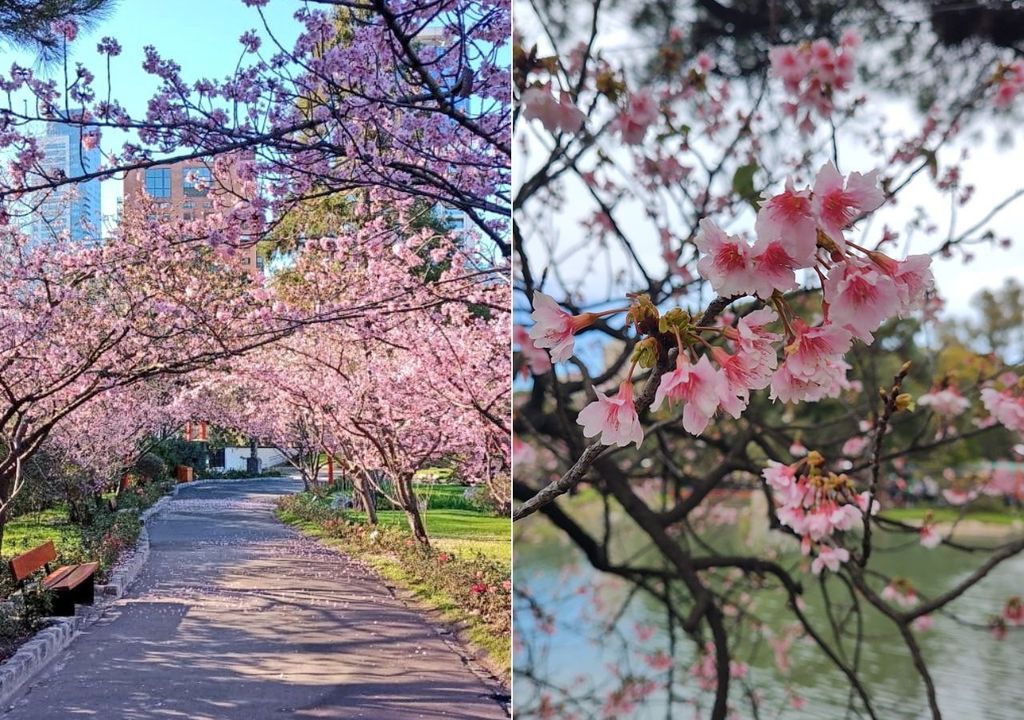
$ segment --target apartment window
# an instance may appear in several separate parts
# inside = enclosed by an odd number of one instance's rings
[[[200,166],[196,167],[186,167],[183,172],[183,193],[187,196],[195,197],[207,195],[212,183],[212,174],[209,168]]]
[[[169,198],[171,195],[171,170],[168,168],[150,168],[145,171],[145,189],[148,195],[154,198]]]
[[[182,203],[182,208],[187,209],[191,209],[194,207],[194,203],[191,201],[186,201]]]

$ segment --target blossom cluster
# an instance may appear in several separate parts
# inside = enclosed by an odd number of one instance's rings
[[[704,649],[690,669],[690,673],[703,691],[714,691],[717,687],[717,669],[714,643],[709,641],[705,645]],[[729,676],[734,679],[741,679],[747,676],[750,667],[745,663],[730,659],[729,666]]]
[[[527,120],[538,120],[551,133],[561,132],[574,133],[579,131],[582,127],[585,119],[584,113],[577,108],[568,93],[560,91],[557,96],[553,95],[550,83],[532,86],[523,91],[520,98],[523,117]]]
[[[954,385],[938,388],[920,396],[917,400],[918,404],[925,407],[931,407],[936,414],[944,417],[951,418],[961,415],[969,406],[969,402]]]
[[[981,389],[981,398],[985,408],[991,415],[993,419],[1010,430],[1015,431],[1024,436],[1024,379],[1020,379],[1011,373],[1007,373],[999,379],[1004,388],[990,387]]]
[[[1001,108],[1008,107],[1019,94],[1024,91],[1024,60],[1018,59],[1000,70],[996,85],[995,106]]]
[[[859,38],[852,31],[847,31],[842,37],[839,45],[835,47],[825,39],[819,39],[809,43],[773,47],[769,52],[772,73],[781,78],[791,99],[782,106],[788,114],[795,117],[804,109],[804,116],[798,120],[800,129],[805,132],[811,132],[815,126],[811,113],[816,113],[823,118],[829,118],[834,108],[834,100],[836,93],[847,89],[853,79],[854,65],[854,52],[859,43]]]
[[[801,549],[806,554],[816,551],[811,567],[813,574],[819,574],[826,568],[834,572],[850,558],[849,551],[839,545],[834,533],[847,531],[862,523],[869,506],[872,515],[878,512],[878,502],[866,491],[858,494],[851,479],[847,475],[823,471],[824,458],[813,450],[805,458],[788,465],[771,460],[762,473],[764,480],[772,488],[778,521],[801,537]]]
[[[750,312],[731,324],[698,328],[682,310],[670,310],[663,316],[648,302],[634,301],[627,317],[640,330],[642,318],[650,335],[657,326],[660,337],[640,341],[634,365],[669,350],[660,344],[674,336],[678,351],[674,370],[662,375],[651,409],[658,410],[665,402],[683,404],[683,429],[698,436],[720,409],[738,419],[749,402],[750,392],[770,387],[770,398],[787,402],[812,402],[835,396],[850,386],[845,375],[850,366],[842,359],[855,338],[870,343],[874,331],[887,319],[910,312],[921,304],[932,281],[929,255],[916,255],[897,261],[878,251],[865,249],[845,238],[845,231],[860,217],[875,210],[885,201],[874,171],[865,175],[855,172],[844,178],[830,162],[820,168],[812,188],[796,189],[790,180],[781,194],[767,198],[757,213],[754,244],[739,236],[727,234],[710,219],[702,219],[695,243],[702,255],[696,267],[721,297],[751,295],[771,305]],[[551,362],[563,362],[572,357],[576,335],[603,316],[623,309],[573,315],[544,293],[534,292],[533,328],[517,330],[516,340],[530,369],[538,374],[551,370]],[[597,393],[597,399],[579,414],[586,437],[600,436],[602,444],[641,444],[644,435],[634,404],[631,374],[613,397]],[[794,312],[781,294],[797,289],[796,271],[810,268],[821,278],[823,322],[812,326]],[[960,406],[951,390],[928,399],[946,413]],[[775,343],[785,337],[784,360],[780,365]],[[702,334],[719,334],[724,344],[711,345]],[[781,322],[785,336],[767,329],[775,321]],[[698,358],[696,351],[702,344],[706,352]]]
[[[904,578],[893,578],[890,582],[880,593],[882,598],[886,600],[897,604],[904,608],[912,608],[918,603],[919,599],[915,589],[909,581]]]

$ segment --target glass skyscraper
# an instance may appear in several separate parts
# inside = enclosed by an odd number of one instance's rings
[[[34,243],[47,242],[65,235],[75,242],[98,243],[102,234],[99,179],[93,179],[85,182],[69,184],[55,189],[35,193],[29,202],[33,210],[28,232]],[[82,144],[82,128],[61,122],[48,123],[45,135],[39,138],[39,148],[45,154],[39,163],[40,174],[31,179],[35,185],[44,177],[74,177],[97,171],[100,161],[100,148],[85,149]]]

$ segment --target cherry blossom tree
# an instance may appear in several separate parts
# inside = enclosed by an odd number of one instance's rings
[[[499,359],[507,346],[509,310],[504,304],[508,286],[469,264],[475,259],[460,246],[427,230],[402,238],[388,253],[356,243],[326,242],[324,247],[306,251],[293,270],[304,282],[294,287],[283,277],[282,283],[296,292],[281,294],[301,314],[316,316],[325,302],[344,304],[365,301],[381,288],[406,289],[354,323],[313,323],[267,349],[246,357],[232,368],[232,373],[245,386],[255,388],[242,394],[256,401],[256,410],[231,414],[238,428],[273,440],[282,447],[311,447],[341,457],[357,469],[356,489],[365,508],[373,507],[368,497],[369,487],[406,512],[410,528],[419,541],[428,542],[412,483],[417,472],[446,457],[457,459],[462,475],[489,488],[500,499],[510,474],[507,368]],[[447,266],[425,283],[420,275],[426,250]],[[380,241],[380,230],[371,225],[361,231]],[[248,417],[261,416],[256,425],[238,426]],[[391,482],[384,486],[380,470]]]
[[[143,69],[160,83],[144,114],[133,116],[115,99],[119,40],[105,37],[96,48],[104,74],[68,62],[68,48],[80,39],[73,17],[53,24],[51,31],[67,70],[63,84],[16,65],[2,80],[9,102],[0,112],[0,145],[10,158],[0,184],[1,299],[3,314],[0,488],[0,527],[23,480],[22,465],[50,439],[80,453],[99,478],[113,470],[146,425],[116,411],[119,400],[162,411],[141,419],[149,423],[217,418],[284,445],[336,441],[341,431],[329,435],[324,412],[347,393],[343,376],[314,404],[261,418],[254,403],[223,395],[212,405],[195,392],[218,373],[236,373],[273,403],[283,387],[253,368],[292,373],[317,387],[318,378],[296,363],[284,369],[268,360],[289,337],[309,354],[315,339],[346,339],[355,349],[371,340],[364,329],[381,325],[386,336],[392,313],[400,324],[447,329],[446,353],[463,350],[460,334],[481,313],[494,313],[495,324],[479,335],[488,352],[499,352],[501,323],[508,320],[503,279],[509,162],[509,100],[505,78],[508,7],[500,3],[305,3],[295,12],[302,29],[293,47],[281,46],[262,12],[263,2],[246,1],[262,29],[242,35],[239,68],[229,78],[185,80],[177,64],[148,47]],[[65,228],[45,243],[28,239],[18,227],[68,186],[186,158],[201,158],[213,165],[215,212],[198,220],[161,220],[149,200],[132,204],[113,233],[95,246],[76,245]],[[83,148],[100,147],[104,163],[95,171],[54,172],[48,168],[37,135],[43,122],[70,125],[79,131]],[[487,469],[508,469],[507,438],[500,439],[501,399],[490,389],[487,395],[464,395],[476,416],[494,415],[473,441],[457,445],[466,458],[505,458]],[[240,251],[273,234],[287,225],[288,269],[275,281],[245,266]],[[441,206],[463,211],[470,227],[456,238],[439,239],[414,216]],[[326,228],[302,210],[318,202],[340,198],[356,207],[357,222]],[[388,381],[367,364],[363,395],[386,399]],[[455,365],[454,377],[492,365],[495,356]],[[392,455],[394,466],[410,467],[411,448]],[[167,402],[165,379],[180,381]],[[412,237],[417,251],[401,250]],[[439,277],[424,274],[436,262]]]
[[[415,196],[462,211],[477,230],[507,255],[508,177],[510,156],[507,46],[509,5],[489,0],[449,4],[317,1],[297,5],[295,17],[303,29],[292,47],[281,44],[262,12],[263,2],[247,1],[262,32],[253,29],[239,37],[240,59],[237,71],[227,78],[183,78],[178,64],[148,46],[143,69],[160,84],[144,115],[134,116],[115,99],[120,41],[105,37],[96,48],[102,70],[91,70],[83,64],[69,68],[65,49],[76,41],[77,28],[72,18],[53,25],[52,32],[65,51],[66,84],[37,77],[31,69],[15,66],[1,79],[9,99],[1,114],[0,147],[14,155],[0,189],[8,214],[18,213],[11,201],[28,200],[30,212],[63,186],[183,159],[247,158],[233,164],[238,180],[260,186],[260,194],[233,191],[252,214],[251,236],[265,232],[268,213],[279,221],[306,200],[371,188],[392,190],[398,197]],[[68,175],[46,169],[37,137],[43,121],[74,126],[86,142],[103,150],[103,167],[90,172],[74,170]]]
[[[691,704],[701,717],[724,718],[744,705],[759,717],[759,690],[749,684],[748,667],[760,645],[745,640],[762,632],[776,639],[780,669],[794,637],[804,637],[849,688],[849,711],[857,716],[886,717],[860,667],[867,607],[886,618],[920,679],[929,714],[941,718],[941,697],[919,643],[934,614],[1005,635],[1005,608],[993,608],[990,622],[966,620],[955,603],[1004,560],[1024,552],[1024,541],[1013,538],[993,548],[968,542],[927,518],[919,525],[894,520],[879,511],[891,478],[911,477],[929,457],[984,436],[992,453],[1006,453],[1020,429],[1021,374],[996,364],[967,381],[941,378],[914,344],[940,304],[932,284],[933,261],[956,256],[968,262],[975,246],[998,251],[990,221],[1022,194],[1016,190],[997,200],[975,197],[960,162],[964,127],[1018,101],[1020,62],[1004,56],[948,106],[931,106],[917,129],[901,131],[865,100],[855,72],[864,58],[856,33],[777,44],[760,59],[766,73],[749,77],[727,54],[677,56],[687,31],[673,28],[656,54],[676,57],[677,71],[653,78],[603,43],[611,12],[594,3],[571,42],[559,47],[543,5],[526,12],[514,49],[517,134],[523,153],[513,201],[518,365],[530,384],[516,408],[515,520],[530,525],[542,514],[597,570],[630,586],[626,600],[601,619],[605,633],[638,594],[662,607],[667,622],[660,655],[651,654],[644,673],[617,672],[593,681],[606,694],[584,700],[539,674],[525,648],[519,669],[523,716],[627,716],[657,692],[670,717]],[[980,558],[971,574],[926,597],[909,589],[879,569],[874,549],[883,531],[929,549],[939,545]],[[732,552],[717,549],[713,527],[736,524],[738,499],[751,497],[751,516],[788,540],[788,553],[751,546]],[[946,502],[962,509],[985,494],[1021,496],[1020,480],[1011,473],[947,471]],[[924,210],[902,230],[915,240],[912,254],[898,245],[891,210],[910,188],[924,184],[955,210],[946,229]],[[794,628],[768,627],[758,614],[758,597],[781,595]],[[532,616],[541,635],[558,619],[524,589],[518,611]],[[601,512],[568,498],[583,483],[595,489]],[[640,535],[644,551],[622,555],[617,537]],[[823,595],[827,628],[807,609]],[[786,686],[795,707],[803,702],[791,684]],[[979,222],[959,223],[959,213],[972,213]],[[685,635],[694,642],[688,654],[678,641]]]

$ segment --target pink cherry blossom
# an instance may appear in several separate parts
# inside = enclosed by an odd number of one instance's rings
[[[850,557],[849,551],[844,548],[836,548],[823,545],[818,547],[818,553],[812,562],[812,571],[815,575],[819,575],[825,567],[832,572],[837,572],[841,563],[847,562]]]
[[[846,247],[843,231],[849,227],[862,215],[873,211],[883,204],[885,198],[884,194],[877,184],[878,171],[872,171],[865,175],[854,172],[845,181],[832,162],[828,162],[818,171],[813,188],[813,209],[820,225],[825,232],[843,251]]]
[[[793,341],[785,348],[786,359],[784,365],[785,369],[795,377],[808,381],[817,382],[823,375],[827,376],[831,368],[849,348],[852,342],[850,331],[831,323],[809,328],[802,320],[797,319],[792,324],[795,336]]]
[[[817,242],[817,223],[813,214],[809,190],[797,191],[793,188],[792,181],[788,179],[783,193],[768,198],[761,207],[758,213],[755,225],[755,229],[758,240],[775,240],[781,242],[794,267],[810,267],[814,265]]]
[[[796,289],[797,285],[795,270],[801,266],[790,254],[789,246],[781,239],[762,237],[756,241],[750,252],[750,260],[754,270],[748,290],[763,299],[769,299],[775,290],[784,293]]]
[[[663,650],[659,650],[654,653],[644,655],[644,661],[648,667],[655,671],[662,672],[672,668],[674,664],[674,659]]]
[[[895,261],[881,253],[873,252],[869,256],[895,283],[899,299],[899,313],[903,315],[918,309],[924,304],[926,293],[934,286],[934,278],[930,269],[931,257],[927,255],[912,255],[900,261]]]
[[[531,87],[524,90],[521,96],[522,114],[524,119],[529,120],[537,119],[551,133],[559,132],[576,133],[582,128],[586,116],[572,101],[568,93],[561,91],[557,100],[552,93],[550,85],[546,85]]]
[[[513,435],[512,450],[516,467],[523,467],[531,465],[536,461],[536,452],[531,445],[522,441],[517,435]]]
[[[911,624],[914,629],[919,632],[923,632],[931,630],[934,626],[934,622],[931,616],[926,614],[927,615],[920,615],[913,620]]]
[[[782,491],[788,489],[796,481],[796,473],[793,466],[769,460],[768,465],[762,472],[762,475],[769,486],[776,490]]]
[[[916,402],[923,407],[930,407],[939,415],[947,417],[956,417],[963,413],[969,406],[969,401],[961,395],[955,387],[950,386],[921,395]]]
[[[770,387],[770,398],[786,403],[805,402],[816,402],[828,397],[838,397],[843,390],[849,388],[850,384],[845,377],[850,365],[834,356],[828,356],[820,359],[812,374],[793,375],[791,363],[787,362],[778,368],[773,375]]]
[[[1004,69],[1001,77],[997,85],[994,104],[998,108],[1007,108],[1018,95],[1024,92],[1024,60],[1017,59]]]
[[[769,49],[769,56],[772,72],[783,80],[786,85],[795,89],[805,77],[809,69],[808,57],[794,46],[776,46]]]
[[[863,516],[861,511],[856,504],[844,504],[832,510],[829,519],[834,529],[845,532],[850,530],[854,527],[863,523]]]
[[[869,491],[864,491],[855,496],[854,501],[862,513],[868,513],[869,504],[870,502],[870,515],[877,515],[880,510],[880,504],[876,497],[874,499]]]
[[[767,325],[777,320],[777,314],[769,306],[744,315],[738,321],[734,332],[730,327],[725,334],[735,340],[740,350],[758,356],[763,363],[770,369],[777,367],[777,354],[773,344],[783,337],[779,334],[765,330]]]
[[[588,405],[579,413],[577,421],[584,429],[584,436],[589,438],[600,434],[599,441],[606,445],[626,446],[633,441],[638,449],[643,441],[643,429],[639,421],[634,404],[632,382],[626,381],[620,385],[618,393],[614,396],[606,396],[598,392],[598,399]]]
[[[542,375],[552,370],[551,360],[547,353],[536,345],[526,329],[522,326],[516,325],[513,330],[513,342],[519,346],[526,364],[523,369],[523,374],[527,374],[527,369],[535,375]]]
[[[868,438],[861,436],[854,436],[845,441],[841,450],[842,454],[851,457],[855,457],[859,456],[868,444]]]
[[[896,579],[891,582],[881,591],[880,595],[883,599],[894,602],[902,607],[907,608],[915,606],[918,601],[918,597],[913,587],[905,579]]]
[[[719,347],[714,347],[712,354],[720,369],[724,389],[720,406],[734,418],[739,418],[749,399],[750,391],[767,387],[771,378],[771,370],[758,354],[741,352],[731,355]]]
[[[987,495],[1008,496],[1019,499],[1024,499],[1024,472],[1010,467],[999,466],[993,469],[989,480],[982,489]]]
[[[920,544],[924,547],[930,549],[937,547],[942,541],[942,537],[933,523],[925,523],[919,530],[919,534]]]
[[[553,362],[565,362],[572,356],[574,348],[574,337],[576,333],[592,324],[594,317],[590,312],[575,316],[563,309],[549,296],[537,290],[533,297],[534,311],[531,316],[535,323],[528,333],[537,347],[549,349]]]
[[[836,265],[830,270],[823,287],[824,298],[828,305],[829,322],[852,329],[854,333],[860,335],[874,331],[887,319],[896,315],[900,306],[900,301],[896,286],[891,277],[880,271],[876,266],[852,259]]]
[[[706,218],[699,222],[700,231],[695,239],[696,246],[704,255],[697,263],[698,272],[711,283],[712,287],[721,295],[725,296],[750,293],[754,282],[755,273],[750,246],[741,237],[728,235],[711,220]]]
[[[638,642],[644,643],[650,640],[654,635],[656,631],[655,627],[651,625],[644,625],[637,622],[634,626],[634,634]]]
[[[1015,431],[1024,435],[1024,394],[1012,386],[1002,391],[992,388],[982,388],[981,397],[984,406],[994,420],[1008,429]],[[1016,384],[1017,380],[1016,376],[1009,374],[1012,382]]]
[[[725,382],[718,371],[714,369],[706,355],[700,358],[696,364],[691,364],[680,356],[676,369],[662,376],[651,408],[657,410],[667,400],[671,403],[684,403],[683,426],[686,431],[694,435],[699,435],[704,431],[717,409],[723,396],[727,391]]]
[[[976,498],[978,493],[974,491],[970,491],[952,488],[947,488],[942,490],[942,494],[945,499],[950,505],[959,506],[964,505],[972,501]]]
[[[630,95],[626,108],[621,111],[612,126],[621,134],[623,142],[631,145],[640,144],[643,140],[649,126],[657,120],[659,110],[656,102],[649,91],[641,90]]]

